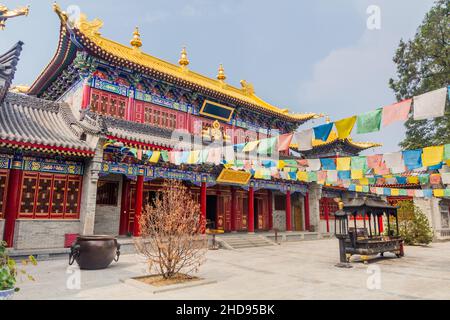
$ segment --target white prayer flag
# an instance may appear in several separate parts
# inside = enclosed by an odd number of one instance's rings
[[[321,167],[321,163],[320,159],[308,159],[308,167],[306,171],[319,171]]]
[[[421,120],[433,118],[440,117],[444,115],[447,96],[447,87],[429,92],[416,97],[414,97],[414,120]]]
[[[298,150],[301,151],[307,151],[312,149],[313,129],[309,129],[301,132],[298,132],[294,134],[293,143],[298,145]]]

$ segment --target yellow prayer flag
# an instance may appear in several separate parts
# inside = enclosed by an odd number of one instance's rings
[[[261,141],[252,141],[248,143],[247,143],[243,149],[242,152],[250,152],[256,149],[260,142]]]
[[[398,189],[391,189],[391,195],[394,196],[399,196],[400,190]]]
[[[351,170],[351,179],[355,180],[362,179],[363,177],[363,171],[362,169],[359,169],[355,170]]]
[[[277,164],[277,168],[279,169],[283,169],[286,165],[284,161],[283,160],[279,160]]]
[[[365,186],[369,185],[369,179],[367,178],[362,178],[364,179],[360,179],[359,181],[361,185]]]
[[[422,159],[423,165],[424,166],[428,167],[430,166],[434,166],[440,164],[443,160],[443,158],[444,146],[435,146],[433,147],[428,147],[423,149]]]
[[[189,154],[187,164],[196,164],[198,162],[199,158],[200,151],[198,150],[194,150],[196,151],[191,151]]]
[[[363,192],[363,186],[361,186],[357,185],[356,187],[355,185],[355,191],[358,192]]]
[[[337,170],[340,171],[346,171],[350,170],[351,158],[349,157],[346,157],[342,158],[338,158],[336,159],[337,165]]]
[[[150,163],[158,163],[161,155],[161,152],[159,151],[154,151],[150,159],[149,160]]]
[[[263,171],[260,169],[259,169],[255,171],[254,178],[257,179],[262,179],[263,177]]]
[[[357,116],[353,116],[345,119],[340,120],[334,123],[338,132],[338,138],[342,140],[348,138],[352,131],[354,126],[357,119]]]
[[[308,177],[308,173],[303,171],[298,171],[297,174],[297,178],[298,180],[303,182],[307,182],[309,181]]]
[[[407,177],[407,182],[410,184],[417,184],[419,183],[419,179],[418,176],[411,176]]]
[[[228,164],[224,164],[224,168],[229,169],[233,167],[235,165],[231,163],[226,163]]]
[[[432,191],[434,192],[433,193],[435,197],[444,197],[445,190],[443,189],[436,189]]]

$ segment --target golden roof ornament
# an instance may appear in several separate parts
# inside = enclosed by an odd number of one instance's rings
[[[130,42],[131,46],[136,50],[140,50],[140,49],[142,46],[142,42],[140,37],[139,28],[137,27],[135,27],[135,31],[133,33],[133,38]]]
[[[223,65],[224,64],[220,64],[219,66],[217,78],[219,81],[224,82],[226,79],[226,77]]]
[[[255,92],[253,84],[250,83],[245,80],[241,80],[240,82],[242,89],[242,90],[246,95],[250,96],[254,94]]]
[[[29,6],[23,7],[18,8],[13,10],[9,10],[5,5],[1,4],[0,5],[0,30],[4,30],[6,26],[6,20],[20,16],[27,16],[29,12]]]
[[[183,47],[181,52],[181,56],[178,62],[180,66],[184,69],[186,69],[190,62],[188,59],[187,54],[186,47]]]
[[[10,92],[24,94],[28,93],[30,86],[26,85],[15,85],[11,87]]]

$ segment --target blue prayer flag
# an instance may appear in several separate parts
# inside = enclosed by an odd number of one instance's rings
[[[418,149],[420,150],[412,150],[404,151],[403,153],[403,157],[405,165],[409,170],[417,169],[422,167],[422,149]]]
[[[333,127],[333,123],[328,123],[330,124],[325,124],[314,128],[315,139],[321,140],[323,141],[327,141],[331,132]]]
[[[325,170],[336,170],[336,163],[335,159],[332,159],[326,158],[324,159],[320,159],[321,161],[322,169]]]
[[[338,178],[342,180],[350,180],[351,178],[351,171],[338,171]]]

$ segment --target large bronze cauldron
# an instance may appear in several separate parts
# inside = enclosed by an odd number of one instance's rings
[[[76,241],[72,246],[69,258],[69,265],[72,265],[76,261],[81,269],[86,270],[92,270],[105,269],[111,264],[113,260],[117,262],[119,260],[120,252],[120,245],[115,237],[111,236],[79,236]]]

